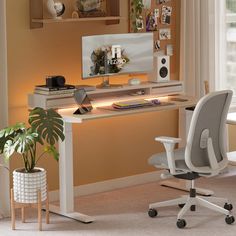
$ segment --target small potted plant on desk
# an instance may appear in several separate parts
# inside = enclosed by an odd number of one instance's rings
[[[59,154],[55,146],[56,143],[59,139],[63,141],[65,137],[63,133],[63,122],[62,118],[55,110],[51,109],[46,110],[37,107],[29,113],[29,120],[28,120],[30,127],[26,127],[25,123],[17,123],[0,131],[0,154],[2,154],[7,161],[16,152],[23,162],[23,167],[13,171],[13,189],[11,192],[12,198],[11,205],[15,202],[23,205],[26,204],[40,204],[39,201],[42,202],[47,199],[47,186],[46,173],[45,169],[37,167],[38,161],[46,154],[52,155],[58,161]],[[14,209],[12,209],[12,228],[15,229],[15,218]],[[43,145],[43,150],[40,154],[37,151],[38,144]],[[22,206],[22,211],[25,209]],[[38,227],[41,231],[41,226]],[[22,219],[23,218],[23,211],[22,214]]]

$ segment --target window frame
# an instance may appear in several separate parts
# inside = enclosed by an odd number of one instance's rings
[[[226,4],[225,5],[225,39],[226,37],[225,44],[226,49],[225,53],[226,55],[227,51],[227,46],[226,46],[228,42],[227,37],[227,24],[234,23],[236,23],[236,12],[234,13],[227,13],[226,10],[227,10],[226,8]],[[231,110],[232,110],[236,111],[236,94],[234,94],[232,100],[231,106]],[[227,66],[227,58],[225,54],[225,67]],[[226,0],[224,1],[226,2]],[[227,74],[226,72],[225,74]]]
[[[227,60],[227,24],[232,23],[236,23],[236,13],[227,13],[226,4],[226,0],[224,1],[217,1],[217,4],[215,4],[215,36],[214,34],[215,40],[215,54],[216,52],[215,59],[215,82],[214,80],[215,85],[215,89],[218,90],[225,89],[226,87],[226,78],[227,72],[226,74]],[[231,106],[230,107],[230,111],[235,112],[236,110],[236,94],[234,94],[232,100]]]

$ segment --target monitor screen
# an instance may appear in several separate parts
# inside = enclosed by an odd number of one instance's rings
[[[114,34],[106,35],[88,36],[82,37],[82,76],[84,79],[88,78],[101,76],[108,75],[136,73],[147,73],[153,71],[153,33],[131,33],[127,34]]]

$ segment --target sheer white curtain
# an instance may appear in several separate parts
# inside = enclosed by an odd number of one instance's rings
[[[221,34],[220,24],[224,25],[222,17],[219,16],[219,10],[224,0],[181,0],[181,23],[180,68],[180,79],[184,81],[185,89],[185,94],[199,98],[205,94],[204,81],[208,81],[210,90],[213,91],[219,88],[219,82],[223,72],[222,66],[221,66],[223,55],[220,44],[222,41],[219,36],[225,34]],[[186,116],[185,110],[180,111],[180,119],[179,134],[183,140],[182,145],[185,145],[186,135],[190,121],[190,116]]]
[[[210,91],[219,88],[218,81],[219,81],[218,77],[222,76],[223,72],[220,66],[219,58],[223,56],[220,45],[222,34],[221,33],[224,20],[220,16],[222,9],[223,0],[181,0],[181,65],[180,76],[185,84],[185,92],[192,96],[200,97],[204,95],[204,81],[208,81],[210,86]]]
[[[211,1],[215,2],[214,7],[214,12],[212,13],[212,17],[214,20],[215,24],[214,29],[215,33],[212,37],[212,40],[216,41],[215,42],[215,49],[214,47],[215,55],[214,53],[215,59],[215,78],[211,79],[215,81],[215,89],[217,90],[226,88],[225,87],[225,83],[227,74],[226,73],[226,63],[227,57],[226,59],[227,51],[227,44],[226,23],[226,0],[218,0],[212,1],[214,0]]]
[[[6,31],[6,0],[1,0],[0,3],[0,58],[0,129],[6,126],[8,122],[8,108],[7,85],[7,64]],[[9,216],[10,211],[9,190],[9,172],[5,169],[0,167],[0,217],[3,216]],[[0,164],[2,164],[7,165],[4,162],[2,157],[0,157]]]
[[[224,4],[225,0],[181,0],[181,29],[180,62],[180,79],[184,81],[186,94],[199,98],[205,94],[204,81],[209,81],[209,87],[211,92],[221,87],[219,84],[220,79],[224,73],[223,68],[221,65],[224,55],[224,51],[221,45],[224,40],[221,38],[226,34],[222,34],[224,23],[224,17],[222,17],[222,12],[225,8],[221,6]],[[184,109],[179,112],[179,135],[182,139],[181,146],[185,146],[187,134],[192,114],[187,112]],[[202,191],[206,194],[210,193],[207,189]]]

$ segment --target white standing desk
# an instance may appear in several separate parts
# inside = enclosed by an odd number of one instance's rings
[[[92,111],[86,114],[82,115],[73,115],[73,112],[77,109],[63,109],[58,111],[62,116],[64,120],[64,127],[65,141],[59,143],[59,151],[60,155],[59,162],[59,172],[60,202],[60,206],[50,205],[50,211],[60,215],[74,219],[80,221],[84,223],[89,223],[93,221],[92,217],[79,213],[74,211],[74,201],[73,168],[73,151],[72,124],[75,123],[79,124],[87,120],[99,119],[112,117],[119,116],[130,115],[140,113],[178,109],[195,105],[196,104],[196,100],[190,97],[180,96],[176,96],[178,97],[187,99],[187,101],[168,101],[173,104],[164,106],[159,106],[144,108],[133,109],[118,111],[103,110],[98,108],[93,109]]]

